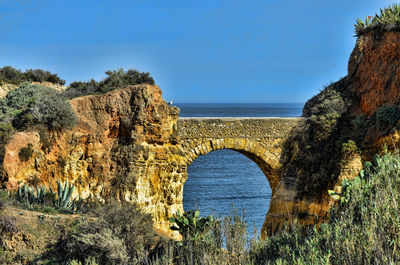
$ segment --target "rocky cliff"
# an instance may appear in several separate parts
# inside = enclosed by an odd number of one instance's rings
[[[4,160],[4,167],[8,175],[7,187],[12,189],[23,183],[55,185],[56,180],[68,181],[75,184],[76,188],[75,194],[84,197],[94,196],[102,201],[112,196],[129,201],[135,201],[148,212],[152,213],[160,229],[166,219],[160,215],[170,215],[176,211],[164,199],[174,195],[165,196],[164,191],[159,188],[164,185],[173,188],[167,175],[159,172],[172,172],[174,166],[170,163],[175,151],[174,146],[177,140],[174,133],[179,111],[176,107],[168,106],[161,96],[161,91],[157,86],[145,85],[137,85],[116,90],[100,95],[90,95],[74,99],[69,102],[77,115],[78,123],[73,129],[61,132],[49,132],[42,129],[32,128],[26,131],[16,133],[6,147],[6,154]],[[32,157],[26,162],[20,160],[18,153],[21,148],[27,146],[30,142],[33,146],[34,152]]]
[[[292,221],[304,224],[309,224],[323,221],[327,216],[327,212],[335,202],[327,195],[329,189],[340,192],[342,179],[353,179],[362,168],[363,161],[373,159],[373,154],[381,151],[384,144],[391,148],[399,144],[400,94],[400,48],[400,32],[385,32],[372,30],[358,38],[348,64],[348,75],[342,79],[326,87],[322,92],[311,99],[306,103],[303,112],[303,116],[309,118],[303,124],[294,129],[291,137],[287,142],[288,155],[282,163],[285,169],[281,176],[281,181],[272,199],[270,208],[263,229],[269,233],[273,233],[279,229],[284,221]]]

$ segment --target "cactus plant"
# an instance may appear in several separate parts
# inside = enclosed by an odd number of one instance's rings
[[[170,227],[171,230],[177,231],[184,237],[190,236],[195,239],[203,235],[206,230],[211,224],[213,221],[213,217],[210,215],[206,217],[199,217],[200,213],[197,209],[196,211],[191,210],[187,212],[181,214],[179,209],[176,214],[172,217],[168,219],[172,225]]]

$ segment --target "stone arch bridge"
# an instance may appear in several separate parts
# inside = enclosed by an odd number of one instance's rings
[[[175,186],[175,205],[168,210],[166,214],[169,215],[178,209],[182,210],[183,185],[187,178],[187,167],[198,157],[219,149],[230,149],[238,152],[246,156],[256,163],[264,173],[268,181],[272,191],[272,196],[271,205],[276,190],[280,181],[281,160],[283,155],[283,145],[288,138],[292,129],[303,119],[301,118],[241,118],[178,118],[176,129],[179,141],[180,156],[182,157],[179,167],[183,173],[183,180],[179,180],[180,184]]]

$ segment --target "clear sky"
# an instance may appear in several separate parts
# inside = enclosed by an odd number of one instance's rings
[[[179,1],[161,0],[0,0],[0,66],[10,65],[20,69],[39,68],[55,72],[68,83],[77,80],[84,81],[94,78],[99,80],[105,77],[104,72],[109,69],[132,68],[150,72],[163,91],[164,99],[176,102],[258,102],[262,103],[279,102],[304,102],[321,90],[323,86],[346,75],[348,58],[355,44],[354,25],[356,17],[362,18],[377,13],[379,9],[398,2],[389,0],[226,0]]]

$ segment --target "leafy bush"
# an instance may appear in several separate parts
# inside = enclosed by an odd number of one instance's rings
[[[376,122],[379,128],[384,128],[390,126],[395,126],[398,121],[399,121],[400,117],[400,111],[397,106],[394,106],[382,105],[375,113]]]
[[[131,260],[131,262],[139,262],[146,258],[146,251],[151,245],[155,243],[155,235],[153,229],[153,221],[150,215],[142,212],[135,204],[129,203],[125,203],[121,204],[116,202],[112,202],[96,211],[96,216],[102,221],[110,225],[110,228],[115,235],[123,240]]]
[[[79,261],[73,260],[68,263],[68,265],[98,265],[98,263],[97,263],[95,258],[94,257],[90,257],[86,259],[85,260],[83,264]]]
[[[15,130],[9,122],[0,122],[0,181],[1,183],[4,179],[6,175],[4,172],[3,163],[5,155],[5,147],[11,138],[12,134],[16,131]]]
[[[65,238],[61,238],[57,245],[61,250],[60,255],[69,259],[75,259],[78,261],[83,261],[89,257],[94,257],[101,264],[141,264],[147,260],[151,247],[157,244],[156,239],[153,229],[153,222],[151,216],[142,212],[136,205],[128,203],[120,204],[116,202],[111,202],[93,212],[97,220],[88,220],[81,224],[78,229],[67,234]]]
[[[24,74],[26,81],[46,82],[63,85],[65,84],[65,81],[59,78],[57,74],[53,74],[48,71],[46,71],[39,69],[28,69]]]
[[[357,36],[361,36],[367,33],[372,30],[376,30],[380,32],[395,31],[399,31],[400,27],[400,5],[394,4],[384,9],[380,9],[380,15],[376,14],[373,16],[368,16],[364,21],[358,18],[357,18],[355,26],[355,31]]]
[[[126,248],[124,244],[124,241],[113,234],[110,228],[106,227],[104,223],[98,223],[92,222],[82,224],[79,229],[79,232],[69,234],[68,236],[60,241],[58,246],[61,250],[61,252],[65,258],[68,257],[78,261],[84,261],[89,257],[93,257],[99,261],[99,264],[128,264],[129,259]]]
[[[29,83],[23,83],[20,87],[16,89],[11,91],[7,94],[5,98],[1,99],[0,100],[1,119],[7,121],[12,121],[16,116],[25,111],[29,109],[29,108],[36,100],[38,98],[42,95],[48,93],[52,93],[52,90],[39,85],[33,85]]]
[[[9,200],[9,198],[7,190],[0,189],[0,212],[4,209],[6,204]]]
[[[5,66],[2,68],[0,68],[0,83],[9,83],[17,85],[21,84],[23,82],[29,81],[44,82],[44,81],[56,84],[64,85],[65,81],[61,79],[55,74],[50,73],[50,72],[39,69],[30,69],[25,72],[23,72],[10,66]]]
[[[349,140],[349,141],[342,143],[342,153],[346,155],[350,155],[356,153],[358,150],[358,148],[356,144],[353,140]]]
[[[0,79],[2,82],[6,82],[14,84],[18,84],[23,81],[23,74],[21,71],[14,68],[10,66],[4,66],[6,67],[0,68]]]
[[[44,95],[36,100],[30,110],[32,114],[38,121],[43,123],[47,125],[51,129],[63,129],[72,128],[76,123],[76,118],[74,112],[71,107],[69,103],[62,97],[56,93],[53,93]]]
[[[32,157],[34,150],[33,151],[33,146],[30,142],[27,146],[20,149],[18,155],[21,161],[25,162],[29,160]]]
[[[285,231],[278,235],[267,238],[265,242],[259,242],[258,246],[252,249],[252,259],[257,264],[376,264],[399,264],[400,256],[397,250],[400,246],[400,208],[398,203],[400,199],[400,185],[398,176],[400,175],[400,155],[397,150],[394,154],[387,153],[376,157],[375,162],[376,166],[372,168],[371,163],[366,163],[365,170],[361,172],[359,176],[352,181],[346,180],[342,183],[343,191],[340,195],[334,194],[340,202],[330,213],[330,220],[318,228],[313,226],[304,229],[293,225],[290,231]]]
[[[30,125],[41,123],[46,124],[51,129],[60,129],[69,128],[75,124],[76,120],[74,113],[69,103],[55,90],[39,85],[34,85],[30,83],[23,83],[20,87],[9,92],[6,97],[0,100],[0,118],[5,121],[12,121],[13,125],[18,129],[25,129]]]
[[[132,70],[124,71],[122,68],[118,70],[108,71],[105,72],[107,76],[106,78],[99,82],[97,82],[93,79],[88,82],[75,82],[71,83],[68,89],[64,93],[65,97],[72,98],[92,94],[104,93],[116,89],[123,88],[129,85],[144,84],[155,84],[153,79],[148,72],[140,72],[136,70]]]
[[[229,252],[235,253],[239,253],[245,249],[246,249],[247,235],[247,224],[244,220],[244,213],[241,217],[235,211],[229,216],[225,217],[223,221],[223,225],[226,247]]]
[[[4,215],[0,215],[0,243],[2,243],[2,239],[4,239],[7,237],[9,237],[16,233],[20,230],[16,223],[15,219]]]
[[[355,130],[359,130],[363,125],[366,120],[366,116],[364,115],[359,115],[353,118],[355,119],[352,120],[352,124]]]

